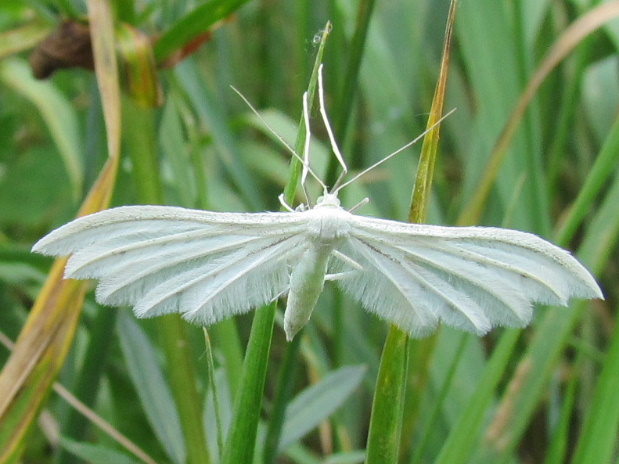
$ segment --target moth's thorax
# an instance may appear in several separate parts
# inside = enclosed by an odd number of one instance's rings
[[[326,193],[322,196],[318,197],[315,208],[331,207],[341,207],[339,198],[338,198],[337,194],[330,193]]]
[[[342,208],[336,195],[328,194],[319,198],[315,207],[305,213],[309,215],[310,219],[309,224],[309,234],[319,239],[321,243],[327,245],[331,244],[340,238],[349,235],[351,229],[350,220],[351,213]]]

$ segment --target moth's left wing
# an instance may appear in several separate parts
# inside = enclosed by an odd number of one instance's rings
[[[187,319],[204,324],[210,324],[229,316],[266,304],[288,289],[290,269],[305,250],[305,216],[286,213],[219,213],[164,206],[127,206],[104,211],[75,220],[52,232],[34,245],[33,251],[54,256],[72,255],[67,264],[65,277],[80,279],[99,279],[96,296],[100,303],[113,306],[132,305],[136,314],[143,318],[178,311]]]
[[[370,311],[402,328],[414,336],[425,336],[432,332],[440,321],[459,328],[481,334],[498,325],[521,327],[531,321],[533,302],[566,305],[570,297],[591,298],[603,298],[601,291],[591,274],[568,252],[532,234],[507,229],[476,227],[446,227],[403,223],[354,215],[351,219],[352,233],[337,250],[361,265],[361,270],[353,270],[337,282],[348,294],[359,301]]]

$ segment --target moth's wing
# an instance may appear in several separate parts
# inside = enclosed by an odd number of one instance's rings
[[[354,215],[351,219],[351,233],[338,250],[358,263],[363,269],[351,272],[337,283],[350,295],[358,300],[369,310],[416,336],[425,336],[432,332],[440,321],[459,328],[481,334],[498,325],[521,327],[530,322],[532,315],[532,303],[537,302],[566,306],[570,297],[591,298],[603,298],[601,291],[591,274],[568,252],[532,234],[507,229],[474,227],[446,227],[400,223]]]
[[[99,279],[95,297],[100,303],[113,306],[132,305],[137,316],[143,317],[178,312],[188,319],[199,323],[210,324],[234,314],[241,313],[270,302],[288,289],[290,268],[306,249],[304,215],[289,213],[219,213],[164,206],[127,206],[104,211],[75,220],[52,232],[34,245],[33,251],[54,256],[72,255],[67,264],[65,277],[80,279]]]

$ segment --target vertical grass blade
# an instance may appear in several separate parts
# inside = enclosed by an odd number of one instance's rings
[[[176,464],[186,463],[187,454],[178,412],[170,389],[158,362],[157,352],[147,336],[132,316],[125,312],[118,317],[118,331],[121,346],[127,365],[128,371],[137,391],[147,417],[153,429],[171,461]]]
[[[14,350],[0,375],[0,454],[0,462],[14,462],[18,460],[23,449],[28,432],[34,423],[72,344],[82,307],[85,290],[85,283],[63,280],[63,270],[67,259],[60,259],[55,262],[43,288],[16,343]],[[120,105],[105,106],[106,122],[109,126],[108,143],[110,158],[80,210],[80,216],[104,209],[109,202],[113,188],[118,165],[120,126]],[[95,10],[89,12],[98,16],[92,24],[93,43],[99,44],[95,47],[95,62],[100,67],[97,71],[97,76],[108,75],[105,86],[100,79],[101,93],[119,96],[118,80],[110,75],[115,67],[115,56],[113,48],[113,39],[105,46],[106,38],[113,37],[111,13],[107,2],[92,0],[89,5]],[[106,53],[106,60],[97,59],[97,53]]]
[[[521,365],[525,363],[529,365],[526,375],[511,382],[518,382],[520,386],[516,395],[503,399],[503,403],[510,402],[510,413],[501,418],[501,430],[489,444],[488,453],[495,462],[501,459],[508,459],[517,447],[520,438],[534,416],[533,412],[542,399],[549,381],[559,358],[568,341],[568,337],[576,325],[583,309],[588,303],[581,302],[571,307],[545,312],[537,325],[537,330],[529,341]],[[616,213],[616,206],[619,199],[619,178],[616,177],[600,209],[591,221],[582,245],[579,250],[579,257],[594,273],[607,264],[612,252],[616,247],[619,235],[619,218]]]
[[[478,224],[486,202],[499,173],[500,168],[505,160],[510,145],[524,116],[536,93],[551,72],[573,49],[577,45],[590,34],[619,15],[619,2],[610,2],[593,9],[569,27],[555,43],[536,72],[530,80],[518,101],[494,147],[483,175],[474,194],[459,218],[458,223],[462,225]]]
[[[187,333],[186,323],[176,314],[164,317],[157,318],[155,322],[166,358],[169,383],[178,409],[187,448],[187,463],[210,463],[210,458],[202,420],[203,402],[196,383],[197,369],[194,362],[196,358],[191,351]],[[125,130],[125,139],[134,164],[134,176],[140,202],[147,204],[163,204],[163,191],[157,156],[155,124],[153,110],[138,104],[133,99],[124,99],[123,108],[126,117]]]
[[[76,113],[64,96],[53,86],[48,82],[36,81],[32,76],[31,71],[25,63],[16,59],[7,59],[0,66],[0,78],[9,85],[29,100],[36,106],[45,122],[62,158],[71,183],[73,196],[77,201],[83,193],[83,177],[81,156],[79,152],[81,144],[78,127],[78,121]]]
[[[387,464],[397,462],[400,448],[404,397],[406,386],[406,370],[408,354],[408,336],[395,326],[391,326],[386,340],[381,359],[372,408],[372,413],[368,438],[366,464]]]
[[[359,74],[371,17],[374,8],[375,0],[362,0],[359,4],[357,11],[356,23],[350,47],[349,57],[346,67],[342,90],[338,98],[337,103],[338,112],[334,127],[336,138],[343,143],[346,139],[346,134],[358,85]],[[337,178],[339,166],[335,157],[330,157],[329,162],[326,179],[327,185],[333,184]]]
[[[399,459],[403,415],[404,397],[406,386],[408,356],[408,335],[396,327],[391,325],[382,355],[372,408],[367,448],[367,464],[395,463]],[[448,75],[453,28],[458,0],[452,0],[448,17],[440,73],[433,100],[427,127],[433,127],[424,138],[411,206],[409,221],[419,223],[426,221],[438,148],[440,125],[436,124],[442,116]]]
[[[520,334],[518,330],[509,330],[502,336],[491,357],[485,369],[474,396],[470,400],[468,406],[463,412],[437,457],[435,464],[450,464],[456,462],[469,462],[470,456],[477,445],[487,412],[494,399],[494,392],[503,375],[505,369],[510,359]]]
[[[261,408],[276,308],[276,302],[256,310],[244,363],[240,386],[235,398],[234,415],[224,450],[222,464],[248,463],[252,462],[256,445],[256,437]],[[318,70],[322,60],[324,49],[331,27],[328,23],[323,31],[308,89],[309,101],[313,103],[318,76]],[[301,164],[294,156],[291,160],[291,168],[289,180],[284,191],[286,201],[291,203],[301,175]],[[304,141],[307,135],[301,122],[295,145],[295,152],[301,153]],[[280,431],[272,431],[270,439],[272,444],[277,444]],[[275,400],[287,402],[288,398],[282,396]],[[281,411],[281,416],[286,409],[280,405],[277,410]],[[275,421],[281,421],[284,417],[276,417]],[[302,333],[297,333],[296,338],[302,337]]]

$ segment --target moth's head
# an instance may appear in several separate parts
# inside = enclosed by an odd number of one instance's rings
[[[341,207],[339,198],[338,198],[337,194],[330,193],[326,193],[317,199],[316,207]]]

